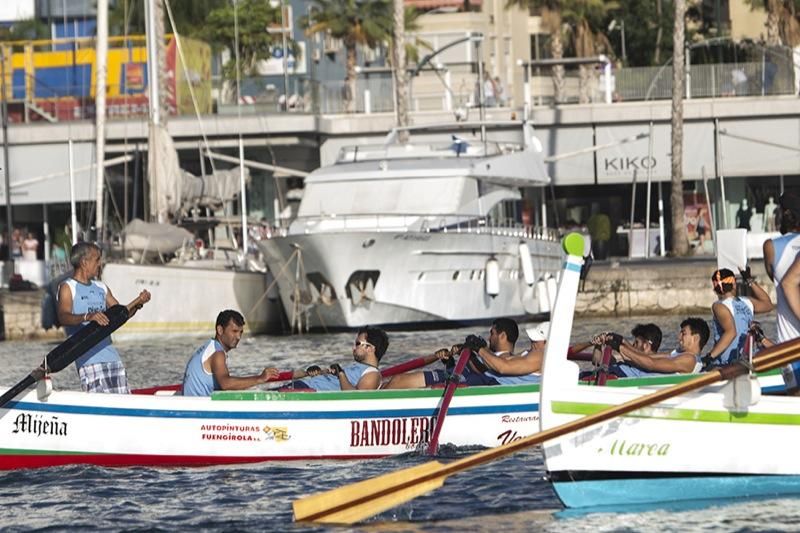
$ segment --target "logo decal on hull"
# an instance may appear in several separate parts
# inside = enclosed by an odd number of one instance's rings
[[[374,446],[403,445],[408,449],[413,449],[428,442],[434,425],[434,419],[427,417],[411,417],[407,418],[390,418],[371,420],[351,420],[351,434],[350,447],[370,447]]]
[[[59,420],[57,416],[51,416],[47,418],[40,414],[30,414],[22,413],[17,416],[13,423],[13,427],[12,434],[25,433],[34,435],[38,437],[44,435],[67,436],[68,425],[66,421]]]

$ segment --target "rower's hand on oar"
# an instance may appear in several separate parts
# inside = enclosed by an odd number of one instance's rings
[[[260,373],[259,378],[259,383],[265,383],[270,381],[275,380],[279,377],[280,371],[275,368],[264,368],[262,372]]]
[[[475,335],[470,335],[465,338],[464,346],[468,348],[472,351],[478,353],[482,347],[483,348],[487,346],[486,340],[479,336]]]
[[[624,339],[622,335],[613,332],[606,335],[605,344],[609,346],[614,350],[618,352],[619,351]]]
[[[311,365],[305,371],[306,375],[312,377],[320,375],[322,372],[322,368],[317,365]]]
[[[99,312],[89,313],[86,314],[86,322],[95,322],[101,326],[107,326],[110,322],[107,316],[103,312],[97,311]]]

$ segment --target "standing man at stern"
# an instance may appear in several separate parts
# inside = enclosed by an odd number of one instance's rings
[[[223,310],[217,317],[215,327],[215,337],[206,342],[195,351],[186,366],[183,383],[183,396],[210,396],[214,390],[243,390],[269,381],[278,377],[279,373],[276,368],[264,368],[260,374],[242,377],[235,377],[230,375],[227,362],[229,352],[237,347],[242,335],[245,322],[244,318],[239,312],[232,310]]]
[[[66,280],[59,286],[57,312],[58,320],[69,336],[74,335],[82,326],[92,321],[104,327],[109,324],[109,320],[103,311],[119,303],[105,284],[98,279],[100,272],[102,251],[97,244],[81,241],[72,247],[70,261],[74,271],[72,277]],[[112,344],[110,337],[107,337],[75,361],[81,382],[82,389],[87,392],[116,393],[128,394],[129,390],[125,368],[116,349]],[[129,316],[133,316],[152,297],[147,290],[142,290],[138,297],[127,305]]]

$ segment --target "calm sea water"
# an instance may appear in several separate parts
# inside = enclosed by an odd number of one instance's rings
[[[372,461],[263,463],[256,465],[173,469],[72,467],[0,473],[0,528],[4,531],[59,530],[72,529],[109,530],[308,531],[325,529],[292,524],[291,502],[298,497],[429,460],[424,456],[405,456]],[[800,500],[773,500],[738,502],[702,501],[692,508],[632,509],[625,513],[604,511],[583,514],[565,512],[544,478],[541,454],[536,448],[448,479],[443,488],[383,514],[368,523],[348,530],[369,531],[588,531],[690,531],[705,530],[748,531],[755,530],[800,531]],[[233,373],[254,373],[267,364],[283,369],[350,360],[353,334],[313,334],[293,337],[247,336],[230,358]],[[179,382],[187,359],[203,338],[184,338],[140,343],[116,343],[127,366],[132,388]],[[488,333],[473,329],[391,333],[386,366],[458,341],[470,333]],[[11,385],[22,379],[55,344],[32,342],[0,342],[0,384]],[[575,324],[573,342],[582,340],[597,332],[609,329],[627,333],[635,323],[650,320],[640,319],[581,319]],[[653,317],[665,332],[664,349],[675,347],[679,317]],[[75,369],[69,368],[54,377],[55,387],[63,389],[79,388]],[[442,459],[468,454],[469,450],[444,450]],[[774,320],[764,320],[767,334],[774,334]]]

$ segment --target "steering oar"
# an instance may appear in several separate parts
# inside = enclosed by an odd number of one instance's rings
[[[103,311],[110,322],[104,327],[95,322],[91,322],[83,327],[74,334],[48,353],[45,357],[43,363],[22,380],[3,394],[0,398],[0,408],[41,379],[47,374],[61,371],[124,324],[129,319],[129,309],[124,305],[115,305]]]

